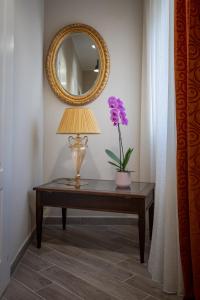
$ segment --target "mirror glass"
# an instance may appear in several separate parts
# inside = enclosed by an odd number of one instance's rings
[[[61,86],[69,93],[72,95],[83,95],[89,91],[95,84],[98,78],[101,65],[98,47],[97,46],[94,41],[87,33],[81,32],[73,32],[66,36],[66,37],[61,44],[58,50],[55,62],[56,66],[56,74]]]

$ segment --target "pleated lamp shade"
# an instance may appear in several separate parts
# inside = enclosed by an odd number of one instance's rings
[[[58,134],[96,134],[100,133],[100,129],[98,125],[95,117],[92,111],[88,108],[66,108],[64,112],[58,128],[57,131]]]

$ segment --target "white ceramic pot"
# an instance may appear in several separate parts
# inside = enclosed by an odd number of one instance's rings
[[[125,188],[130,186],[131,182],[131,179],[130,172],[117,172],[116,175],[116,183],[117,187],[121,188]]]

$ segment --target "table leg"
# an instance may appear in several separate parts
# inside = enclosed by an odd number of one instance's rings
[[[149,237],[151,241],[152,238],[152,232],[153,226],[154,212],[154,204],[153,202],[149,208]]]
[[[41,248],[42,231],[43,214],[43,206],[41,202],[41,197],[40,192],[37,191],[36,196],[36,226],[37,242],[37,248]]]
[[[139,239],[140,255],[140,263],[144,263],[144,259],[145,243],[145,213],[143,214],[139,214],[138,223],[139,235]]]
[[[66,208],[62,208],[62,220],[63,230],[67,229],[66,228],[66,219],[67,209]]]

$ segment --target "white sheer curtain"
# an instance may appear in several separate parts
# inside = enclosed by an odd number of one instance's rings
[[[142,85],[141,120],[140,176],[140,180],[147,181],[153,181],[156,183],[155,196],[155,204],[154,221],[152,241],[149,260],[149,269],[153,280],[158,281],[163,284],[163,291],[170,293],[175,293],[181,291],[182,280],[179,256],[178,227],[177,212],[176,179],[176,134],[175,111],[174,70],[174,56],[173,41],[174,37],[173,16],[173,0],[144,0],[143,52]]]

